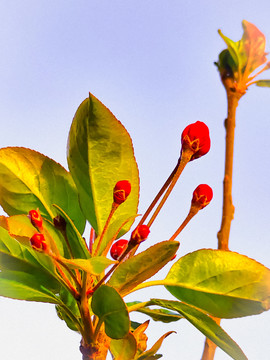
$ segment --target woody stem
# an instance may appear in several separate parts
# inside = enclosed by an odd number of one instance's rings
[[[188,214],[185,219],[180,226],[172,236],[169,240],[172,241],[176,239],[176,238],[181,232],[193,217],[197,214],[200,209],[199,207],[191,206],[190,210]]]
[[[159,200],[170,184],[177,170],[179,165],[180,159],[179,159],[177,164],[172,172],[154,199],[142,217],[138,225],[139,226],[143,224]]]
[[[156,209],[149,221],[147,225],[150,228],[163,206],[173,189],[182,172],[187,164],[190,160],[194,152],[191,150],[187,150],[183,152],[181,157],[175,173],[174,174],[172,179],[164,195]]]
[[[229,250],[229,240],[231,224],[234,216],[234,207],[232,199],[232,186],[233,166],[234,144],[236,110],[242,94],[235,91],[233,91],[232,80],[228,78],[223,81],[227,95],[227,118],[225,121],[226,141],[225,158],[225,168],[223,184],[223,205],[221,226],[217,235],[218,239],[218,249],[223,250]],[[213,360],[215,355],[216,345],[206,337],[203,354],[201,360]],[[215,318],[216,323],[220,325],[220,319]]]

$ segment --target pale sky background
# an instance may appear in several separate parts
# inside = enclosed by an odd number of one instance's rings
[[[0,146],[25,146],[39,151],[56,160],[66,167],[66,142],[69,128],[76,109],[90,91],[104,103],[124,125],[132,136],[141,179],[141,198],[139,212],[143,212],[174,167],[179,155],[181,133],[185,126],[198,120],[206,122],[210,129],[212,148],[206,156],[189,164],[166,206],[152,228],[151,235],[144,246],[168,239],[186,216],[193,191],[198,184],[207,183],[213,188],[214,196],[212,203],[197,215],[181,235],[180,256],[200,248],[217,248],[216,234],[220,227],[224,157],[224,131],[223,122],[226,115],[226,102],[225,93],[214,64],[225,45],[216,31],[221,28],[223,33],[236,41],[242,37],[241,21],[244,19],[253,23],[266,35],[268,52],[270,49],[270,0],[182,1],[178,0],[98,0],[0,0],[0,125]],[[233,197],[236,210],[231,233],[230,248],[253,258],[270,268],[269,174],[270,102],[270,90],[253,86],[240,101],[237,118]],[[53,305],[26,302],[0,298],[0,359],[5,360],[17,358],[21,360],[80,360],[79,336],[67,328],[57,316]],[[204,336],[184,320],[173,324],[165,325],[151,321],[148,333],[150,347],[165,331],[174,330],[178,331],[165,340],[160,351],[165,359],[199,360],[202,353]],[[270,312],[258,316],[222,321],[222,326],[242,348],[249,360],[269,360]],[[165,289],[158,287],[136,293],[128,300],[145,300],[150,297],[171,298]],[[222,351],[218,349],[215,360],[231,359]],[[171,264],[158,277],[164,278]],[[270,71],[265,73],[261,78],[270,78]],[[136,319],[147,320],[143,315]]]

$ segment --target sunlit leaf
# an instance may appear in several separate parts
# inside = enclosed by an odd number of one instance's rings
[[[112,339],[110,345],[110,350],[113,356],[114,356],[114,360],[129,360],[134,359],[135,353],[136,355],[137,345],[136,340],[134,336],[130,331],[123,339],[117,339],[119,340]]]
[[[9,147],[0,149],[0,204],[8,215],[27,214],[30,210],[39,208],[41,215],[51,221],[57,213],[52,204],[56,204],[65,210],[81,232],[84,230],[85,223],[85,219],[80,209],[78,199],[78,194],[74,183],[71,176],[62,166],[51,159],[35,151],[26,148],[18,147]]]
[[[228,50],[231,56],[232,60],[231,62],[230,60],[230,64],[233,65],[233,69],[232,67],[233,72],[238,70],[240,66],[239,61],[240,63],[239,46],[239,42],[235,42],[226,36],[220,31],[222,30],[218,30],[219,35],[220,35],[227,45],[228,46]]]
[[[141,360],[156,359],[161,357],[161,356],[157,354],[158,357],[155,357],[156,352],[159,350],[165,338],[171,334],[175,332],[173,331],[169,331],[159,338],[157,342],[148,350],[136,358],[136,360]]]
[[[0,217],[0,227],[1,225],[1,218],[2,220],[2,225],[4,222],[7,226],[4,226],[8,231],[10,235],[20,242],[25,245],[30,246],[30,242],[29,241],[32,236],[39,231],[32,225],[30,220],[27,215],[15,215],[9,217]],[[66,254],[67,250],[65,244],[64,239],[60,232],[56,230],[52,223],[44,218],[43,221],[43,233],[45,237],[46,241],[50,246],[53,251],[58,254],[59,253],[62,255]],[[5,222],[3,220],[5,218]]]
[[[177,311],[191,323],[208,338],[212,341],[235,360],[248,360],[244,354],[240,348],[229,336],[212,318],[198,309],[181,302],[155,299],[151,300],[158,305],[172,310]]]
[[[1,227],[0,228],[0,268],[2,271],[7,270],[17,271],[21,272],[32,273],[47,272],[54,277],[55,275],[54,269],[54,265],[50,257],[20,243],[9,235],[8,231]]]
[[[133,188],[127,200],[119,206],[111,222],[112,225],[115,219],[124,215],[126,219],[137,213],[139,186],[139,181],[137,165],[135,159],[131,139],[125,128],[103,104],[90,93],[89,98],[85,99],[79,107],[74,117],[69,134],[68,147],[68,163],[71,173],[79,191],[80,197],[80,201],[84,214],[94,228],[97,235],[100,235],[104,226],[111,209],[113,200],[113,190],[117,181],[122,180],[129,180]],[[129,222],[122,231],[120,235],[129,230],[132,222]],[[117,223],[115,230],[120,226]]]
[[[145,332],[148,327],[150,320],[148,320],[136,327],[136,329],[134,329],[133,334],[136,340],[137,345],[137,349],[136,356],[138,356],[142,354],[147,348],[147,344],[148,338]]]
[[[223,318],[230,318],[246,316],[260,313],[269,309],[270,305],[270,270],[254,260],[234,252],[228,251],[206,249],[202,249],[186,255],[178,260],[172,267],[165,280],[166,287],[176,298],[201,309],[216,317]]]
[[[106,285],[102,285],[94,292],[92,300],[92,309],[95,315],[99,316],[99,321],[104,322],[105,326],[105,332],[110,338],[115,339],[119,339],[123,338],[127,335],[129,331],[130,325],[129,317],[127,308],[123,300],[117,291],[113,287]]]
[[[73,269],[80,269],[85,271],[93,275],[98,275],[100,274],[109,266],[116,263],[116,261],[111,260],[105,257],[104,257],[98,256],[100,257],[93,257],[89,259],[76,259],[70,260],[62,258],[61,260],[70,268]]]
[[[151,247],[135,256],[130,258],[124,262],[119,265],[114,272],[109,282],[109,284],[116,288],[123,296],[134,288],[139,284],[151,277],[155,274],[168,263],[176,252],[179,246],[179,243],[175,241],[165,241],[157,244]]]

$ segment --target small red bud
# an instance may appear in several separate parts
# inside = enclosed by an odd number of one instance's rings
[[[146,225],[140,225],[132,232],[130,241],[134,244],[139,244],[145,240],[146,240],[150,232],[149,227]]]
[[[193,193],[192,204],[193,205],[197,206],[202,209],[203,208],[209,204],[213,197],[213,192],[211,187],[206,184],[200,184],[194,191]]]
[[[115,186],[113,191],[113,195],[114,201],[116,204],[120,204],[124,202],[129,195],[131,191],[131,185],[129,181],[127,180],[121,180],[123,181],[118,181]]]
[[[32,225],[33,225],[38,228],[42,228],[42,224],[43,222],[42,218],[38,209],[36,210],[30,210],[28,215],[31,221]]]
[[[41,250],[44,251],[47,249],[47,245],[43,234],[39,233],[35,233],[30,240],[31,246],[35,249]]]
[[[117,241],[112,245],[110,252],[111,257],[115,260],[117,260],[123,253],[127,247],[128,243],[128,240],[122,239],[121,239]]]
[[[210,149],[211,142],[209,135],[209,130],[206,124],[202,122],[198,121],[189,125],[183,130],[181,138],[182,148],[182,153],[186,149],[190,149],[194,152],[191,158],[191,161],[200,157],[206,154]]]

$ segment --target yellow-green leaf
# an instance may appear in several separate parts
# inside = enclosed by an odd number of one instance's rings
[[[154,275],[168,263],[174,255],[179,247],[179,243],[175,241],[165,241],[157,244],[151,247],[135,256],[130,258],[119,265],[116,269],[111,277],[109,284],[114,287],[123,295],[127,294],[129,292],[139,284],[146,280]]]
[[[270,80],[259,80],[255,82],[257,86],[262,87],[270,87]]]
[[[8,215],[27,214],[30,210],[39,208],[41,215],[45,218],[52,220],[56,215],[56,211],[52,204],[57,204],[68,214],[81,232],[84,230],[85,223],[85,219],[80,209],[77,190],[71,176],[62,166],[51,159],[38,152],[26,148],[18,147],[9,147],[0,149],[0,204]]]
[[[119,340],[112,339],[110,345],[110,350],[114,358],[114,360],[129,360],[134,359],[135,353],[136,355],[137,345],[136,340],[134,336],[130,331],[123,339],[117,339]]]
[[[166,308],[172,310],[177,311],[184,317],[200,331],[208,338],[212,341],[235,360],[248,360],[240,348],[229,336],[211,317],[199,310],[182,302],[163,300],[155,299],[151,299],[155,304]]]
[[[69,268],[74,269],[80,269],[85,271],[93,275],[98,275],[100,274],[109,266],[116,263],[116,261],[111,260],[103,256],[99,256],[97,257],[93,257],[89,259],[74,259],[70,260],[62,258],[61,259]]]
[[[96,235],[100,235],[108,217],[113,203],[113,190],[116,183],[121,180],[126,180],[130,181],[132,189],[130,194],[126,201],[120,205],[112,219],[111,225],[117,217],[121,217],[123,223],[123,216],[127,219],[137,213],[139,186],[138,168],[136,163],[131,139],[128,133],[124,127],[106,107],[96,98],[90,93],[89,98],[85,99],[79,107],[74,117],[69,134],[68,145],[68,163],[70,171],[79,191],[80,201],[84,214],[95,230]],[[120,235],[128,231],[133,221],[128,223],[122,231]],[[117,223],[115,231],[120,227]]]
[[[270,270],[261,264],[252,259],[234,252],[229,251],[206,249],[202,249],[186,255],[178,260],[172,267],[167,276],[164,282],[167,288],[176,298],[203,310],[216,317],[223,318],[232,318],[258,314],[270,308]]]

